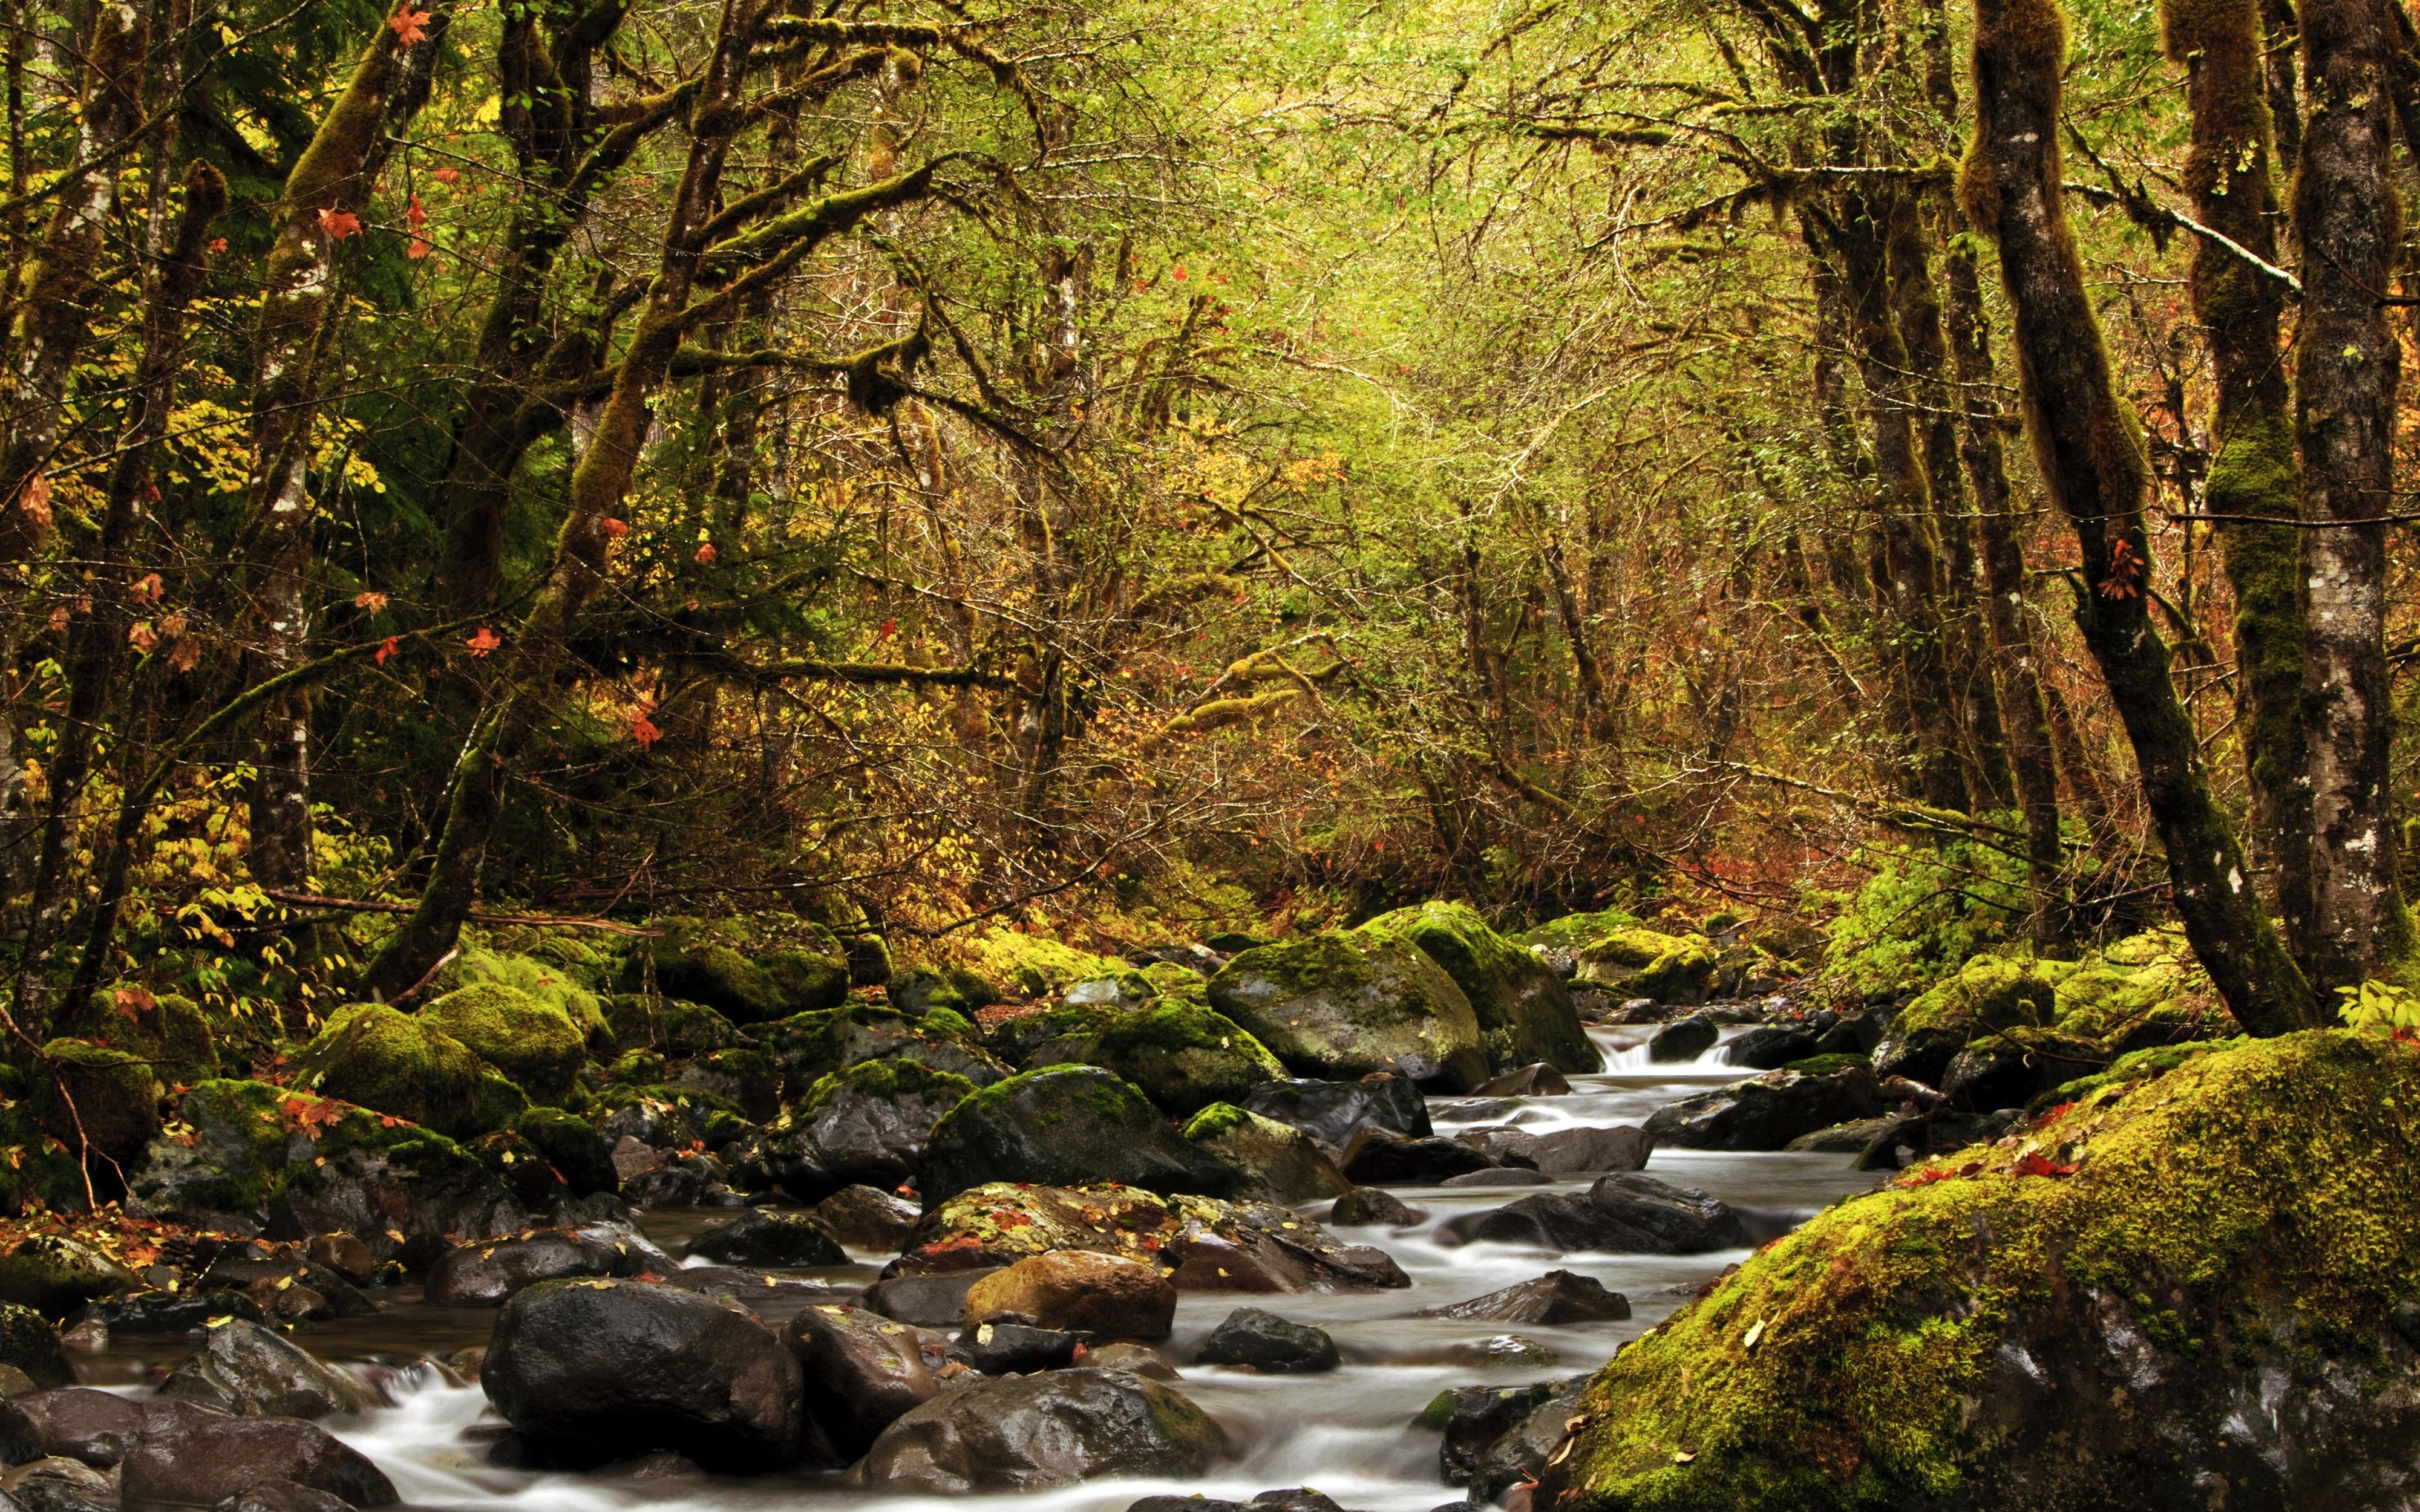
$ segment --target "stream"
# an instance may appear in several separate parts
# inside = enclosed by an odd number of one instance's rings
[[[1391,1189],[1423,1216],[1408,1228],[1334,1227],[1340,1239],[1384,1247],[1412,1279],[1409,1290],[1326,1295],[1184,1294],[1165,1352],[1187,1363],[1210,1330],[1238,1305],[1258,1305],[1330,1332],[1343,1359],[1341,1369],[1314,1376],[1262,1376],[1247,1370],[1182,1364],[1177,1386],[1225,1427],[1233,1453],[1213,1475],[1195,1482],[1098,1479],[1054,1490],[990,1498],[1026,1512],[1119,1512],[1141,1495],[1173,1492],[1243,1501],[1266,1489],[1306,1485],[1365,1512],[1426,1512],[1463,1494],[1437,1479],[1437,1434],[1408,1426],[1428,1401],[1449,1386],[1517,1383],[1590,1372],[1746,1251],[1677,1257],[1547,1252],[1505,1244],[1440,1245],[1435,1231],[1445,1220],[1544,1191],[1586,1189],[1586,1178],[1544,1186]],[[620,1512],[628,1507],[739,1509],[796,1504],[802,1494],[837,1512],[871,1506],[902,1512],[969,1499],[892,1495],[845,1488],[835,1474],[733,1479],[690,1474],[530,1473],[489,1464],[487,1447],[502,1426],[478,1387],[454,1384],[429,1359],[489,1341],[494,1310],[432,1307],[405,1287],[378,1316],[317,1326],[297,1340],[325,1360],[377,1365],[393,1407],[325,1425],[383,1469],[410,1506],[541,1512]],[[1437,1133],[1508,1122],[1540,1134],[1562,1126],[1639,1123],[1665,1103],[1755,1073],[1722,1063],[1719,1044],[1695,1062],[1653,1065],[1645,1057],[1647,1027],[1592,1028],[1607,1070],[1571,1077],[1571,1095],[1515,1099],[1430,1098]],[[1780,1233],[1843,1195],[1871,1190],[1878,1179],[1840,1154],[1737,1153],[1658,1149],[1646,1170],[1672,1184],[1702,1188],[1742,1211],[1753,1232]],[[1406,1317],[1532,1278],[1556,1267],[1591,1276],[1630,1299],[1630,1319],[1558,1327]],[[79,1357],[85,1384],[136,1392],[191,1346],[163,1342],[160,1349],[124,1349]],[[643,1213],[640,1227],[669,1250],[729,1211],[702,1209]],[[849,1267],[792,1273],[835,1284],[870,1285],[887,1256],[867,1255]],[[797,1302],[758,1306],[769,1326],[815,1298],[803,1288]],[[1301,1211],[1325,1220],[1325,1200]]]

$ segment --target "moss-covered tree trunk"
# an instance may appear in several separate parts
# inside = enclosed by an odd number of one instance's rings
[[[1975,258],[1967,248],[1953,244],[1945,261],[1948,332],[1956,366],[1962,458],[1972,488],[1977,526],[1989,589],[1985,603],[2002,695],[2000,706],[2025,827],[2029,891],[2032,897],[2028,930],[2039,945],[2049,946],[2063,934],[2063,858],[2054,733],[2040,679],[2029,619],[2026,566],[2016,525],[2014,500],[2005,468],[1997,406],[1991,397],[1995,377]]]
[[[2301,712],[2304,617],[2301,579],[2302,532],[2292,527],[2244,522],[2222,527],[2221,558],[2236,601],[2237,716],[2249,789],[2248,848],[2256,864],[2277,872],[2279,909],[2290,945],[2309,915],[2310,794],[2302,781],[2304,746]],[[2288,518],[2301,514],[2302,495],[2287,374],[2280,346],[2282,286],[2242,257],[2205,238],[2196,239],[2191,275],[2195,316],[2209,332],[2216,390],[2215,455],[2205,488],[2206,508],[2212,515]],[[2193,134],[2184,177],[2196,218],[2265,261],[2276,261],[2276,206],[2270,160],[2273,140],[2258,0],[2169,0],[2164,11],[2166,51],[2187,68]]]
[[[306,486],[314,429],[322,398],[321,366],[341,299],[337,286],[339,259],[399,132],[427,98],[446,15],[433,1],[415,40],[405,41],[406,28],[383,23],[289,176],[279,207],[280,229],[266,264],[256,340],[252,452],[240,556],[251,594],[254,640],[248,681],[258,687],[302,665],[308,656],[315,508]],[[311,703],[307,690],[299,687],[271,701],[263,714],[256,778],[251,793],[251,869],[256,880],[274,888],[305,887],[310,866],[309,787]]]
[[[2305,289],[2296,359],[2296,414],[2307,515],[2329,527],[2304,532],[2304,570],[2307,612],[2302,675],[2304,769],[2310,809],[2308,914],[2288,920],[2300,954],[2323,988],[2356,983],[2410,949],[2410,931],[2397,879],[2397,842],[2389,787],[2390,678],[2384,640],[2387,591],[2385,526],[2374,521],[2390,511],[2399,347],[2381,300],[2395,274],[2402,220],[2389,176],[2393,125],[2390,78],[2397,31],[2386,0],[2305,0],[2301,16],[2304,73],[2310,103],[2293,201],[2296,244]]]
[[[2198,958],[2240,1024],[2256,1034],[2280,1033],[2317,1021],[2319,1006],[2301,970],[2280,942],[2248,878],[2240,844],[2214,798],[2195,729],[2169,675],[2169,655],[2149,619],[2150,562],[2143,517],[2149,479],[2137,424],[2119,399],[2063,205],[2059,151],[2061,72],[2067,52],[2064,19],[2053,0],[1978,0],[1973,54],[1978,128],[1962,183],[1970,219],[1998,243],[2027,421],[2043,482],[2074,531],[2083,567],[2075,616],[2133,747],[2149,808],[2164,849],[2176,906]]]

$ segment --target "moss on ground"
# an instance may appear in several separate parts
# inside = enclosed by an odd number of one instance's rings
[[[1615,1358],[1590,1386],[1573,1451],[1539,1489],[1539,1504],[1572,1509],[1884,1508],[1984,1501],[2013,1460],[2045,1453],[2038,1436],[1993,1434],[1994,1364],[2024,1330],[2119,1306],[2189,1388],[2215,1367],[2271,1368],[2372,1359],[2420,1262],[2420,1196],[2409,1175],[2420,1154],[2420,1050],[2371,1036],[2320,1030],[2195,1053],[2155,1079],[2112,1082],[1996,1144],[1926,1163],[1878,1194],[1843,1201],[1766,1248]],[[2087,1368],[2086,1351],[2045,1358],[2051,1369]]]

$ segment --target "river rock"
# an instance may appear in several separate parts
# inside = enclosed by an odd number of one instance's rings
[[[815,1218],[806,1213],[758,1209],[700,1233],[688,1246],[688,1256],[722,1264],[746,1267],[813,1268],[847,1264],[846,1253]]]
[[[1827,1074],[1811,1076],[1790,1071],[1774,1071],[1755,1079],[1678,1100],[1652,1114],[1644,1127],[1656,1142],[1683,1148],[1743,1150],[1778,1150],[1802,1134],[1847,1120],[1872,1117],[1884,1111],[1885,1103],[1875,1074],[1864,1064],[1852,1063]]]
[[[1183,1379],[1174,1365],[1159,1349],[1137,1341],[1118,1340],[1085,1348],[1080,1356],[1081,1363],[1089,1367],[1127,1371],[1155,1381],[1174,1381]]]
[[[935,1126],[923,1160],[919,1187],[928,1206],[986,1182],[1005,1181],[1049,1185],[1108,1180],[1166,1194],[1227,1195],[1244,1179],[1238,1169],[1183,1138],[1139,1090],[1103,1069],[1066,1065],[1023,1073],[966,1098]]]
[[[1554,1250],[1674,1255],[1748,1247],[1752,1240],[1743,1221],[1728,1205],[1697,1189],[1675,1187],[1640,1173],[1620,1173],[1600,1179],[1585,1193],[1552,1193],[1525,1197],[1494,1211],[1457,1217],[1443,1225],[1438,1236],[1450,1243],[1478,1240],[1534,1245]]]
[[[577,1466],[600,1464],[659,1449],[681,1453],[711,1472],[758,1473],[794,1461],[801,1450],[802,1392],[799,1364],[776,1336],[744,1314],[700,1296],[663,1286],[601,1278],[541,1283],[514,1295],[500,1317],[480,1381],[490,1400],[538,1460]]]
[[[1474,1095],[1491,1097],[1538,1097],[1569,1095],[1572,1089],[1562,1073],[1553,1066],[1544,1062],[1537,1062],[1500,1074],[1474,1088]]]
[[[979,1492],[1035,1490],[1108,1475],[1190,1479],[1203,1474],[1224,1449],[1224,1438],[1214,1420],[1169,1386],[1126,1372],[1078,1367],[1039,1375],[993,1381],[939,1396],[903,1416],[885,1430],[853,1474],[861,1484],[888,1494],[963,1495]]]
[[[1053,1060],[1074,1060],[1104,1067],[1137,1086],[1163,1111],[1181,1119],[1215,1103],[1234,1102],[1262,1083],[1285,1076],[1285,1067],[1254,1036],[1224,1015],[1202,1004],[1174,997],[1156,997],[1139,1006],[1104,1015],[1086,1032],[1066,1038],[1056,1051],[1041,1052]],[[1028,1067],[1044,1063],[1038,1055]]]
[[[1886,1114],[1871,1118],[1848,1120],[1823,1128],[1792,1140],[1784,1149],[1792,1151],[1861,1154],[1881,1140],[1896,1134],[1910,1120],[1899,1114]]]
[[[1720,1039],[1720,1026],[1711,1018],[1699,1013],[1664,1025],[1648,1041],[1649,1057],[1652,1062],[1663,1063],[1693,1061],[1714,1047]]]
[[[13,1464],[51,1457],[67,1457],[103,1470],[121,1462],[142,1430],[144,1404],[115,1393],[71,1386],[0,1401],[0,1458]]]
[[[967,1293],[976,1282],[1000,1271],[1003,1267],[984,1267],[929,1272],[907,1271],[882,1278],[863,1295],[864,1306],[896,1320],[926,1328],[959,1326],[965,1315]]]
[[[1177,1295],[1175,1287],[1152,1265],[1115,1256],[1079,1251],[1056,1251],[1025,1258],[975,1283],[968,1291],[962,1319],[969,1329],[1006,1315],[1037,1327],[1080,1332],[1104,1337],[1164,1338],[1171,1333]]]
[[[2042,1033],[2021,1044],[1999,1035],[1976,1041],[1958,1053],[1947,1063],[1940,1088],[1946,1098],[1962,1110],[1987,1115],[2001,1109],[2019,1108],[2067,1082],[2102,1070],[2110,1057],[2092,1042],[2053,1033]]]
[[[814,1211],[823,1228],[841,1243],[853,1248],[894,1254],[904,1247],[920,1218],[920,1209],[897,1196],[870,1186],[850,1186],[820,1201]]]
[[[215,1407],[240,1416],[278,1416],[314,1419],[334,1414],[363,1412],[381,1404],[380,1395],[361,1380],[324,1364],[298,1346],[260,1325],[231,1318],[208,1331],[203,1345],[178,1364],[158,1389],[160,1396]]]
[[[1605,1126],[1575,1126],[1537,1134],[1530,1155],[1539,1170],[1557,1177],[1644,1169],[1655,1143],[1645,1129],[1631,1125]]]
[[[1003,1321],[987,1323],[962,1332],[949,1347],[948,1356],[985,1375],[1026,1374],[1065,1367],[1073,1364],[1082,1345],[1078,1334]]]
[[[1006,1079],[1010,1069],[984,1049],[888,1008],[853,1004],[826,1011],[802,1012],[761,1027],[756,1034],[780,1072],[784,1097],[794,1102],[805,1098],[820,1079],[858,1064],[877,1060],[907,1060],[965,1079],[980,1088]]]
[[[75,1379],[57,1329],[37,1310],[18,1304],[0,1304],[0,1364],[19,1370],[37,1387],[47,1389],[72,1385]]]
[[[334,1497],[359,1509],[395,1504],[400,1499],[391,1481],[367,1458],[313,1423],[287,1417],[235,1417],[192,1402],[158,1401],[145,1404],[141,1431],[120,1465],[120,1495],[128,1504],[163,1504],[210,1507],[268,1481],[288,1481]]]
[[[215,1512],[347,1512],[349,1504],[327,1492],[288,1480],[270,1479],[256,1484],[218,1504]]]
[[[0,1476],[0,1490],[8,1500],[8,1512],[107,1512],[115,1506],[117,1500],[116,1485],[108,1474],[70,1458],[54,1457],[15,1467]]]
[[[141,1284],[130,1271],[85,1243],[66,1237],[41,1236],[23,1240],[0,1258],[0,1302],[25,1307],[54,1319],[65,1319],[94,1299],[139,1289]]]
[[[1478,1188],[1553,1185],[1556,1179],[1531,1167],[1521,1165],[1505,1165],[1464,1174],[1447,1179],[1438,1184],[1448,1188]]]
[[[1497,1166],[1491,1156],[1459,1140],[1440,1137],[1410,1138],[1373,1126],[1357,1134],[1339,1163],[1343,1173],[1357,1187],[1435,1182]]]
[[[1467,1470],[1464,1477],[1476,1505],[1505,1498],[1515,1486],[1536,1480],[1570,1432],[1570,1424],[1579,1408],[1588,1378],[1578,1377],[1533,1388],[1525,1410],[1511,1413],[1501,1431],[1486,1437],[1484,1443],[1466,1447]]]
[[[1659,1004],[1692,1005],[1704,1003],[1716,982],[1720,967],[1719,954],[1707,937],[1695,933],[1673,935],[1630,924],[1606,927],[1573,949],[1577,966],[1574,986],[1594,985],[1625,1001],[1644,998]]]
[[[544,1281],[577,1277],[627,1276],[671,1268],[663,1253],[631,1235],[601,1227],[529,1230],[516,1236],[462,1244],[442,1256],[428,1271],[426,1300],[443,1306],[501,1306],[523,1288]]]
[[[1196,1364],[1250,1367],[1268,1374],[1309,1374],[1333,1370],[1340,1363],[1340,1354],[1330,1335],[1316,1327],[1295,1323],[1263,1309],[1247,1307],[1234,1310],[1214,1329],[1195,1355]]]
[[[859,1062],[817,1080],[801,1100],[770,1123],[756,1139],[752,1164],[764,1180],[742,1184],[776,1184],[797,1200],[815,1202],[847,1186],[861,1184],[888,1189],[915,1175],[935,1123],[974,1090],[974,1084],[962,1076],[900,1058]]]
[[[1723,1048],[1724,1063],[1761,1071],[1777,1069],[1819,1053],[1817,1036],[1792,1026],[1768,1026],[1750,1029]]]
[[[939,1386],[923,1359],[916,1327],[855,1306],[813,1305],[797,1314],[785,1327],[782,1338],[800,1367],[806,1412],[844,1460],[861,1458],[883,1429],[903,1414],[933,1397]]]
[[[1492,1073],[1469,1000],[1449,974],[1409,939],[1392,930],[1365,929],[1262,946],[1236,955],[1208,984],[1209,1003],[1252,1034],[1297,1074],[1349,1079],[1383,1070],[1441,1091],[1464,1093]]]
[[[1481,1455],[1542,1406],[1575,1390],[1586,1378],[1542,1381],[1522,1385],[1460,1387],[1439,1393],[1414,1421],[1414,1427],[1442,1432],[1438,1467],[1441,1480],[1450,1485],[1469,1485],[1478,1474]]]
[[[1465,904],[1433,902],[1377,917],[1357,933],[1398,932],[1435,961],[1462,990],[1478,1023],[1482,1047],[1494,1068],[1543,1066],[1548,1073],[1596,1072],[1602,1059],[1582,1026],[1563,978],[1520,945],[1493,931],[1477,912]]]
[[[1353,1185],[1311,1136],[1297,1128],[1219,1102],[1201,1110],[1184,1128],[1184,1136],[1248,1175],[1263,1198],[1288,1204],[1339,1196]]]
[[[1249,1111],[1294,1126],[1330,1146],[1342,1149],[1364,1127],[1377,1127],[1410,1137],[1427,1137],[1434,1133],[1424,1096],[1410,1080],[1389,1074],[1342,1082],[1304,1079],[1267,1082],[1250,1090],[1239,1104]]]
[[[1547,1325],[1624,1319],[1632,1315],[1626,1296],[1608,1290],[1597,1279],[1557,1269],[1540,1277],[1462,1302],[1425,1309],[1417,1316]]]
[[[1387,1226],[1399,1227],[1407,1227],[1419,1221],[1423,1214],[1390,1193],[1373,1187],[1356,1187],[1338,1198],[1331,1207],[1327,1218],[1330,1224],[1348,1227]]]

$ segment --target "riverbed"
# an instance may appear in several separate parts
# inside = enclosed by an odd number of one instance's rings
[[[1450,1386],[1518,1383],[1586,1373],[1685,1303],[1700,1285],[1747,1255],[1744,1250],[1679,1257],[1555,1252],[1501,1244],[1443,1245],[1435,1235],[1446,1220],[1544,1191],[1585,1189],[1588,1179],[1544,1186],[1391,1189],[1422,1215],[1408,1227],[1335,1227],[1340,1238],[1386,1249],[1412,1280],[1409,1289],[1317,1296],[1184,1295],[1165,1350],[1182,1368],[1179,1389],[1222,1424],[1234,1454],[1212,1475],[1196,1481],[1096,1480],[1052,1491],[987,1498],[896,1496],[850,1488],[834,1473],[733,1479],[685,1473],[534,1473],[491,1465],[487,1452],[503,1427],[477,1386],[459,1384],[432,1361],[489,1340],[495,1311],[430,1306],[411,1287],[378,1294],[388,1304],[377,1316],[315,1327],[297,1339],[323,1359],[371,1365],[395,1405],[326,1426],[374,1460],[413,1507],[512,1512],[619,1512],[643,1505],[676,1512],[797,1505],[803,1498],[834,1512],[909,1512],[986,1499],[1028,1512],[1120,1512],[1139,1496],[1172,1492],[1244,1501],[1268,1488],[1309,1486],[1365,1512],[1424,1512],[1463,1496],[1437,1477],[1437,1434],[1409,1426],[1424,1405]],[[1643,1028],[1594,1029],[1607,1070],[1572,1077],[1570,1095],[1514,1099],[1430,1099],[1437,1132],[1510,1123],[1538,1133],[1566,1126],[1637,1123],[1673,1100],[1754,1073],[1722,1063],[1720,1044],[1692,1063],[1655,1065],[1646,1058]],[[1879,1179],[1845,1155],[1655,1150],[1647,1172],[1672,1184],[1700,1188],[1739,1208],[1760,1239],[1783,1232],[1842,1196],[1873,1189]],[[1187,1364],[1210,1330],[1237,1305],[1258,1305],[1330,1332],[1342,1366],[1320,1376],[1275,1376]],[[1628,1298],[1634,1313],[1622,1321],[1551,1327],[1409,1317],[1419,1310],[1480,1295],[1561,1268],[1592,1277]],[[85,1355],[79,1365],[88,1384],[138,1392],[188,1346]],[[671,1251],[727,1211],[647,1212],[640,1227]],[[889,1256],[863,1254],[851,1266],[784,1274],[836,1285],[869,1285]],[[771,1325],[822,1293],[805,1287],[757,1305]],[[1301,1210],[1324,1221],[1325,1201]]]

